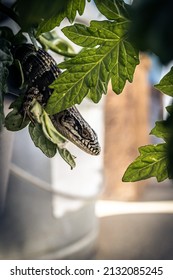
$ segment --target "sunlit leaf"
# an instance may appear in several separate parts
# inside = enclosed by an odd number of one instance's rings
[[[106,93],[109,80],[111,79],[113,89],[118,95],[122,91],[127,80],[132,83],[134,69],[139,62],[138,57],[138,53],[128,41],[127,38],[127,31],[128,21],[115,22],[103,21],[100,22],[96,21],[92,21],[89,27],[79,24],[64,28],[63,31],[67,37],[77,44],[86,48],[75,57],[60,64],[59,67],[67,70],[61,74],[57,80],[50,87],[54,89],[54,91],[49,100],[46,109],[50,114],[54,114],[77,103],[78,104],[82,101],[85,96],[89,94],[90,98],[95,102],[99,102],[103,93]]]
[[[154,145],[150,145],[144,146],[139,148],[140,156],[137,157],[135,161],[131,163],[125,172],[123,178],[121,179],[125,182],[133,182],[146,179],[153,177],[156,177],[157,181],[160,182],[168,178],[168,167],[167,150],[167,146],[164,142],[163,144]]]

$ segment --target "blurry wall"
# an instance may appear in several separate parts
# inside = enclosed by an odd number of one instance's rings
[[[148,79],[148,72],[151,64],[149,59],[145,54],[140,56],[141,63],[137,66],[134,77],[133,83],[127,82],[123,92],[118,96],[113,92],[110,84],[105,103],[105,143],[104,166],[105,186],[105,190],[102,197],[106,199],[129,200],[133,200],[140,196],[143,188],[138,188],[147,182],[127,183],[122,182],[122,177],[127,167],[138,155],[138,147],[149,143],[149,137],[148,135],[150,130],[149,119],[150,91],[150,85]]]

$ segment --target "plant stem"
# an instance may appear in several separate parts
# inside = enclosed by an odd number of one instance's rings
[[[9,17],[14,21],[20,26],[20,22],[19,17],[15,14],[17,13],[14,13],[12,9],[9,8],[1,3],[0,4],[0,11]]]
[[[46,39],[42,36],[40,35],[37,39],[40,44],[46,47],[48,47],[48,48],[56,53],[61,55],[67,57],[71,58],[76,56],[76,54],[75,53],[71,53],[64,51],[58,49],[53,43]]]

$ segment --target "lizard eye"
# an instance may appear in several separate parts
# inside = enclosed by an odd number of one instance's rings
[[[82,136],[87,139],[91,138],[90,137],[90,134],[88,130],[86,129],[82,129]]]

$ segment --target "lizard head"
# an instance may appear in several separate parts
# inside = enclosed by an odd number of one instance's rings
[[[72,142],[79,147],[79,148],[92,155],[98,155],[100,152],[100,146],[98,142],[98,138],[96,133],[84,119],[79,112],[75,106],[74,106],[54,115],[50,117],[52,121],[54,126],[58,131],[61,134],[70,141]]]

